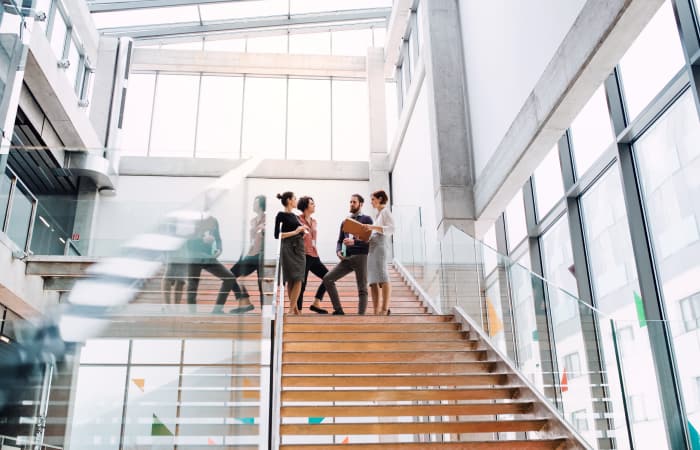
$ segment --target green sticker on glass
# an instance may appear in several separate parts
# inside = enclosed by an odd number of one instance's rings
[[[640,327],[645,327],[647,324],[644,306],[641,296],[637,292],[633,292],[637,315]]]

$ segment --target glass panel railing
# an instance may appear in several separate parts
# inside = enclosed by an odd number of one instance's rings
[[[108,216],[95,213],[110,200],[106,197],[76,203],[71,238],[63,255],[31,255],[26,258],[27,274],[43,276],[47,303],[58,293],[61,302],[28,321],[13,321],[14,330],[3,335],[0,344],[0,435],[11,436],[19,448],[42,448],[47,445],[69,449],[173,448],[186,446],[224,448],[268,448],[270,403],[272,269],[265,269],[266,253],[266,197],[247,191],[246,175],[258,165],[256,160],[245,161],[212,184],[193,183],[176,205],[177,194],[164,203],[122,201]],[[55,232],[56,209],[37,207],[37,225]],[[77,222],[93,231],[86,236],[74,236]],[[97,227],[85,222],[88,217],[101,222]],[[35,233],[32,244],[45,238]],[[44,246],[52,253],[54,244]],[[107,228],[112,235],[100,235]],[[101,247],[105,252],[90,252]]]
[[[454,227],[424,250],[414,237],[426,232],[416,228],[416,221],[404,212],[405,226],[397,226],[395,261],[401,265],[404,273],[413,278],[438,314],[464,314],[468,320],[513,367],[517,368],[528,383],[559,412],[570,428],[576,432],[593,448],[631,448],[660,449],[669,448],[660,411],[658,386],[650,354],[647,330],[649,326],[670,326],[665,322],[651,325],[641,320],[637,309],[621,310],[614,316],[605,314],[535,274],[528,269]],[[423,268],[428,268],[431,275],[426,277]]]

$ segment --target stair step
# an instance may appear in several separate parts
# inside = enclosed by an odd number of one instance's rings
[[[284,363],[294,363],[298,362],[307,363],[317,362],[322,363],[330,363],[337,362],[344,363],[357,362],[361,363],[380,362],[388,363],[411,362],[461,362],[482,361],[486,360],[487,354],[485,350],[466,350],[461,352],[449,351],[443,351],[437,352],[433,351],[375,352],[284,352],[282,357]]]
[[[451,442],[435,443],[422,442],[418,443],[381,443],[347,444],[340,443],[334,444],[285,444],[280,446],[280,450],[319,450],[337,446],[349,450],[466,450],[556,450],[565,444],[566,439],[552,439],[550,440],[512,440],[490,441]]]
[[[299,316],[285,316],[285,324],[293,324],[322,323],[326,324],[347,323],[358,323],[363,324],[376,323],[389,324],[393,323],[410,324],[418,324],[437,323],[452,322],[453,316],[447,315],[430,315],[424,314],[404,316],[376,316],[371,314],[367,314],[363,316],[335,316],[331,315],[306,314]]]
[[[335,375],[329,376],[283,376],[282,381],[283,388],[298,387],[403,387],[452,386],[469,386],[502,385],[506,383],[508,376],[504,374],[475,374],[473,375],[429,375],[425,376],[413,375],[391,376],[339,376]]]
[[[315,402],[332,401],[416,401],[439,400],[486,400],[509,399],[517,398],[520,389],[516,387],[502,387],[500,388],[439,389],[416,390],[402,389],[343,390],[285,390],[281,392],[282,402],[306,402],[311,401]]]
[[[282,424],[280,428],[283,435],[333,435],[337,434],[350,435],[406,434],[410,435],[432,433],[483,433],[539,431],[547,425],[548,421],[544,419],[533,419],[529,420],[507,420],[452,422],[412,422],[390,423],[356,423]]]
[[[381,363],[367,364],[357,363],[317,364],[289,363],[283,364],[283,375],[320,374],[327,374],[331,373],[336,375],[353,374],[447,374],[490,372],[494,370],[497,362],[483,362],[447,363]]]
[[[415,417],[444,416],[492,415],[501,414],[525,414],[530,412],[533,406],[533,402],[500,402],[502,403],[456,404],[445,405],[441,404],[419,405],[382,405],[352,406],[327,406],[323,405],[311,406],[285,406],[281,408],[281,417],[392,417],[411,416]]]
[[[283,343],[283,351],[296,352],[362,352],[385,351],[430,351],[437,352],[473,350],[477,342],[459,340],[457,341],[435,341],[431,342],[411,341],[402,342],[396,341],[368,342],[317,342],[289,342]]]
[[[321,321],[305,323],[289,323],[285,316],[284,332],[317,332],[322,330],[327,326],[326,330],[331,330],[335,333],[348,332],[368,333],[383,332],[429,332],[450,331],[459,330],[459,324],[447,322],[407,323],[341,323],[335,322],[331,324],[325,324]]]
[[[287,331],[284,333],[283,342],[304,342],[333,341],[347,342],[348,341],[418,341],[422,342],[431,341],[458,341],[464,337],[464,333],[460,331],[450,331],[434,332],[419,331],[409,332],[404,331],[388,332],[384,331],[371,333],[363,332],[338,332],[334,330],[333,332],[324,331],[308,332],[291,332]]]

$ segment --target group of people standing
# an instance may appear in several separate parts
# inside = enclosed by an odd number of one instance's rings
[[[326,291],[330,298],[334,315],[345,315],[335,282],[354,271],[359,295],[358,314],[366,314],[369,284],[375,315],[390,315],[391,287],[387,264],[389,237],[394,231],[394,221],[388,207],[388,197],[385,191],[379,190],[371,193],[371,203],[376,211],[375,218],[362,214],[364,199],[360,194],[352,194],[350,201],[350,217],[361,224],[369,239],[365,240],[344,230],[341,224],[336,249],[339,262],[330,272],[321,260],[316,246],[318,227],[314,214],[316,210],[315,200],[307,195],[298,199],[292,191],[277,195],[285,209],[276,215],[274,237],[281,240],[281,266],[289,300],[289,314],[301,314],[303,299],[309,272],[322,279],[309,310],[321,314],[329,313],[320,306]],[[222,281],[212,313],[221,314],[231,290],[240,304],[228,312],[236,314],[252,311],[254,307],[244,286],[238,285],[237,278],[257,271],[261,305],[263,300],[262,278],[264,262],[264,245],[266,197],[260,195],[254,199],[254,216],[250,224],[250,249],[229,269],[218,260],[223,248],[218,219],[205,213],[197,223],[195,232],[180,251],[169,255],[167,267],[162,282],[165,304],[180,303],[186,285],[187,303],[194,312],[202,269],[208,272]],[[296,214],[295,209],[302,213]]]
[[[376,211],[375,218],[362,214],[364,199],[360,194],[352,194],[350,201],[350,217],[361,224],[364,230],[371,233],[368,241],[363,240],[340,227],[336,248],[339,263],[330,271],[321,261],[316,247],[317,237],[317,223],[313,216],[316,206],[313,198],[306,196],[297,199],[294,193],[289,191],[277,195],[285,210],[279,212],[275,221],[275,238],[282,239],[280,256],[283,275],[287,288],[290,314],[301,314],[304,293],[309,271],[323,280],[316,292],[310,310],[320,314],[325,314],[329,312],[319,306],[326,290],[331,300],[334,315],[345,315],[335,282],[354,271],[358,292],[358,314],[365,314],[368,301],[368,284],[370,289],[375,315],[390,315],[389,305],[391,294],[391,287],[387,264],[387,258],[389,243],[388,237],[394,232],[394,220],[388,208],[388,197],[385,191],[379,190],[371,193],[371,203]],[[301,211],[301,215],[294,214],[294,209]]]

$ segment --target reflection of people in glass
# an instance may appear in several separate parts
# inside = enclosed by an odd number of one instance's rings
[[[388,197],[385,191],[379,190],[372,193],[371,198],[371,204],[377,211],[373,225],[365,225],[366,229],[372,230],[369,245],[369,251],[367,260],[368,270],[368,279],[375,315],[386,315],[390,314],[389,306],[391,294],[391,285],[387,265],[387,257],[389,242],[388,237],[393,233],[395,228],[393,216],[387,207]],[[381,305],[379,301],[379,292],[381,288]]]
[[[161,285],[163,293],[163,297],[165,305],[175,304],[179,305],[182,299],[187,275],[188,266],[184,247],[165,255],[166,269],[163,276]],[[174,225],[167,223],[165,233],[173,234]]]
[[[240,291],[234,276],[217,258],[222,253],[222,243],[217,219],[212,216],[205,216],[197,225],[195,232],[192,238],[187,241],[187,248],[189,265],[188,270],[188,287],[187,300],[192,309],[195,304],[202,269],[221,279],[222,284],[212,313],[222,313],[229,291],[234,290]]]
[[[264,263],[264,245],[266,198],[262,195],[258,195],[254,200],[253,210],[257,215],[251,220],[250,227],[250,247],[246,255],[242,257],[230,270],[236,278],[257,272],[257,281],[260,294],[260,304],[263,305],[263,294],[262,283]],[[253,310],[255,308],[250,301],[249,296],[243,285],[240,290],[236,290],[237,285],[233,285],[236,296],[239,300],[239,307],[231,310],[230,313],[242,313]]]
[[[302,213],[299,217],[301,224],[307,226],[311,231],[304,234],[305,254],[306,261],[304,279],[302,283],[301,290],[297,302],[297,307],[300,311],[303,305],[303,297],[307,281],[309,271],[321,279],[329,271],[321,261],[316,248],[317,234],[317,222],[312,216],[315,211],[315,203],[312,197],[304,196],[298,200],[297,207]],[[320,303],[326,291],[325,285],[321,282],[315,294],[313,303],[309,308],[310,310],[320,314],[328,314],[327,310],[320,308]]]
[[[282,239],[280,257],[284,279],[287,284],[287,289],[289,301],[289,313],[298,315],[302,313],[297,307],[297,301],[301,288],[301,284],[304,278],[305,262],[306,264],[303,234],[310,231],[308,227],[301,224],[297,215],[291,211],[297,206],[297,200],[293,192],[288,191],[277,195],[285,209],[277,214],[275,221],[275,239]]]

